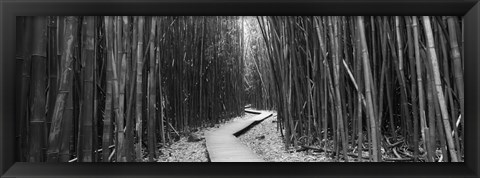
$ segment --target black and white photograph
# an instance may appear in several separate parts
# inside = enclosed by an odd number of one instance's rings
[[[465,162],[464,87],[464,20],[462,16],[17,16],[16,20],[15,81],[15,121],[15,160],[22,162],[72,163],[77,162],[187,162],[442,162]]]

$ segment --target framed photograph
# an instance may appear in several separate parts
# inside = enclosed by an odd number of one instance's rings
[[[280,177],[479,177],[479,165],[478,79],[480,36],[480,4],[477,0],[465,1],[445,0],[409,1],[387,0],[383,1],[265,0],[198,0],[173,0],[27,1],[1,1],[0,62],[0,177]]]

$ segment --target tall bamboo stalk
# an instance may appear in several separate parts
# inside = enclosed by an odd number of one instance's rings
[[[53,109],[55,106],[55,98],[58,92],[58,83],[57,85],[58,77],[58,59],[57,52],[58,48],[57,43],[58,43],[57,38],[57,30],[58,32],[57,26],[58,22],[57,21],[57,17],[53,16],[48,16],[48,32],[47,36],[48,40],[47,45],[48,69],[49,73],[48,90],[48,105],[47,114],[46,118],[47,126],[45,130],[46,137],[50,128],[52,115],[53,113]],[[48,144],[48,140],[45,138],[46,145]]]
[[[436,89],[437,93],[436,94],[438,98],[438,102],[439,102],[443,120],[443,123],[447,140],[449,152],[453,162],[458,162],[458,160],[451,133],[451,128],[448,113],[446,106],[445,99],[442,87],[439,70],[438,64],[437,57],[434,44],[432,31],[430,23],[430,18],[427,16],[423,16],[423,22],[427,39],[428,49],[430,53],[430,62],[433,68],[433,75]]]
[[[377,133],[375,130],[377,129],[375,115],[373,110],[373,106],[371,90],[370,78],[368,77],[370,72],[368,65],[369,56],[366,42],[364,26],[363,18],[359,15],[357,18],[358,29],[359,27],[360,38],[362,50],[363,65],[364,69],[365,83],[365,90],[367,101],[367,112],[370,119],[370,123],[372,142],[372,153],[373,161],[377,162],[380,161],[378,157],[378,151],[379,149],[377,143]]]
[[[422,63],[420,60],[421,56],[420,55],[419,38],[418,21],[417,17],[413,15],[412,20],[412,22],[414,41],[415,56],[417,69],[416,67],[416,72],[418,86],[419,100],[419,112],[420,118],[421,136],[424,143],[424,151],[425,149],[426,151],[426,146],[425,144],[428,142],[426,134],[428,133],[428,129],[426,125],[425,105],[424,96],[424,90],[422,76]]]
[[[46,68],[47,64],[46,57],[47,59],[46,48],[47,41],[46,38],[47,31],[46,24],[46,17],[39,17],[33,17],[33,27],[34,29],[32,39],[32,55],[31,59],[32,63],[32,84],[30,89],[33,93],[32,98],[31,112],[30,127],[30,132],[29,139],[30,143],[29,148],[30,148],[29,159],[30,162],[43,162],[45,157],[44,158],[45,144],[43,140],[44,138],[45,130],[44,130],[46,126],[45,111],[46,100],[45,96],[46,82]]]
[[[454,75],[456,83],[458,88],[457,90],[461,112],[461,120],[463,126],[463,124],[465,115],[464,114],[464,86],[463,75],[462,58],[461,58],[459,46],[457,36],[457,32],[455,26],[457,23],[457,19],[454,17],[448,17],[448,26],[449,38],[451,50],[451,55],[453,59],[454,67],[453,65],[454,71]]]
[[[32,39],[33,21],[33,17],[24,17],[16,19],[19,21],[24,20],[22,25],[21,22],[17,22],[17,24],[23,26],[24,30],[16,32],[21,36],[17,36],[18,45],[17,48],[17,60],[20,64],[20,69],[19,74],[21,70],[21,81],[19,81],[19,88],[20,92],[17,100],[18,102],[18,107],[16,107],[17,117],[16,121],[17,135],[17,147],[20,151],[18,156],[20,160],[24,161],[28,160],[29,150],[28,139],[28,130],[29,126],[28,122],[29,118],[29,97],[28,95],[30,87],[31,69],[31,48],[32,46],[28,39]]]
[[[156,30],[156,22],[157,18],[152,16],[151,23],[151,30],[149,36],[149,44],[150,50],[149,48],[150,56],[149,61],[148,88],[148,94],[149,92],[148,101],[149,105],[148,110],[149,108],[148,115],[148,125],[147,129],[148,135],[148,143],[149,161],[154,161],[152,160],[156,157],[155,153],[156,145],[155,128],[156,124],[155,125],[156,115],[156,105],[155,107],[156,99],[156,94],[155,90],[156,86],[156,81],[154,76],[155,72],[155,49],[154,42]]]
[[[73,49],[75,42],[75,38],[77,35],[77,26],[78,18],[70,16],[65,18],[65,31],[63,47],[63,53],[61,59],[64,65],[62,68],[60,79],[59,90],[56,99],[54,111],[52,117],[52,123],[49,134],[49,144],[47,152],[47,162],[57,162],[58,158],[60,143],[59,141],[63,116],[63,112],[65,108],[66,97],[67,98],[69,94],[69,89],[72,83],[71,80],[73,60]]]
[[[94,107],[93,99],[94,85],[94,80],[95,44],[95,38],[94,34],[95,26],[95,20],[93,16],[85,17],[82,28],[85,28],[85,35],[82,42],[83,43],[82,48],[82,57],[83,65],[85,66],[84,71],[84,94],[83,98],[84,102],[82,109],[83,109],[82,128],[81,132],[83,132],[83,138],[81,138],[82,155],[79,159],[79,161],[84,162],[92,162],[92,156],[94,147],[92,141],[94,136],[93,133],[93,117],[95,117],[93,113]]]
[[[415,62],[416,51],[415,47],[414,42],[412,31],[412,21],[410,17],[406,17],[405,20],[406,20],[407,28],[408,50],[408,57],[410,65],[410,73],[412,74],[411,83],[411,94],[412,92],[411,99],[412,104],[413,124],[413,139],[414,161],[418,161],[418,155],[419,149],[418,151],[419,143],[418,137],[419,130],[418,132],[419,126],[418,127],[419,121],[418,114],[417,93],[417,82],[413,81],[418,78],[417,77],[416,68],[420,68],[421,66],[420,65],[416,66],[414,60]]]
[[[106,63],[106,92],[105,111],[103,124],[102,151],[103,156],[102,161],[105,162],[109,162],[110,151],[109,148],[112,142],[112,115],[113,101],[112,96],[114,84],[113,77],[113,71],[115,67],[113,61],[115,55],[113,49],[114,41],[113,21],[112,17],[105,17],[104,21],[105,25],[106,45],[106,52],[107,56]]]
[[[126,57],[124,51],[122,36],[123,29],[123,23],[121,18],[122,17],[118,16],[114,18],[116,26],[115,32],[116,34],[114,41],[116,46],[116,55],[111,62],[112,62],[113,76],[113,91],[114,95],[113,100],[113,107],[115,116],[116,130],[116,162],[125,162],[126,160],[125,146],[124,142],[125,138],[124,115],[125,91],[125,83],[126,61]]]
[[[144,22],[144,17],[138,17],[138,34],[133,34],[137,36],[138,40],[137,47],[137,57],[136,55],[137,62],[136,60],[137,65],[136,84],[136,112],[135,110],[136,116],[136,129],[138,137],[138,140],[136,148],[136,155],[137,161],[142,161],[143,157],[142,152],[142,137],[143,133],[142,124],[142,105],[143,105],[142,101],[143,97],[142,95],[143,91],[142,89],[143,57],[143,44]]]
[[[159,22],[157,28],[157,34],[156,59],[155,57],[156,64],[155,64],[157,69],[155,73],[159,74],[158,75],[158,97],[157,104],[158,111],[157,118],[159,126],[160,136],[161,141],[164,147],[166,147],[165,129],[164,120],[164,106],[164,100],[163,96],[164,96],[162,89],[162,65],[161,56],[163,51],[159,50],[163,40],[161,36],[162,32],[165,28],[166,27],[163,27],[161,23],[163,19],[159,18],[158,16]]]
[[[130,17],[123,17],[124,29],[124,36],[127,40],[124,40],[124,47],[126,50],[126,58],[127,72],[125,81],[127,90],[126,102],[125,121],[125,147],[126,161],[129,162],[133,161],[134,153],[134,125],[135,121],[133,104],[134,104],[135,91],[136,73],[135,74],[136,68],[136,63],[135,59],[136,51],[136,29],[138,25],[136,24],[137,20],[135,19],[138,17],[134,17],[133,24]]]

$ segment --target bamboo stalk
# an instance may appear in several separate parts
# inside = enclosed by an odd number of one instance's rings
[[[137,21],[137,17],[133,17],[133,23],[130,22],[131,18],[129,17],[123,17],[124,27],[125,45],[126,51],[126,62],[129,67],[128,68],[126,83],[129,87],[127,94],[126,107],[126,125],[125,134],[126,132],[125,143],[126,161],[130,162],[134,161],[134,122],[135,124],[134,107],[133,109],[135,93],[136,71],[136,47],[137,42],[136,35]]]
[[[458,162],[458,160],[451,133],[451,128],[446,106],[445,99],[443,92],[440,76],[436,53],[433,38],[432,31],[430,23],[430,20],[428,16],[423,16],[423,23],[425,27],[425,31],[427,38],[428,49],[430,52],[430,61],[433,68],[433,75],[436,88],[437,92],[438,101],[440,105],[440,108],[442,113],[443,123],[447,140],[449,152],[453,162]]]
[[[161,141],[164,146],[166,145],[165,129],[164,122],[164,101],[163,97],[164,95],[162,89],[162,67],[161,62],[162,64],[161,57],[160,44],[162,44],[162,36],[160,35],[162,31],[162,28],[166,28],[162,26],[161,27],[161,22],[164,20],[159,18],[159,23],[157,29],[157,35],[158,40],[157,42],[159,45],[156,50],[157,50],[156,61],[157,70],[156,73],[158,73],[158,86],[159,90],[158,99],[159,97],[158,104],[159,111],[158,115],[159,119],[158,119],[160,134]],[[201,109],[200,112],[201,114]]]
[[[136,60],[137,65],[136,84],[136,112],[136,129],[138,137],[138,140],[136,148],[136,158],[138,162],[142,161],[143,157],[142,152],[142,137],[143,133],[142,124],[142,106],[143,104],[142,99],[143,87],[142,89],[143,57],[143,44],[144,22],[144,17],[138,17],[138,34],[136,34],[138,39],[137,48],[137,57],[136,55],[137,62]]]
[[[417,82],[413,81],[417,78],[416,68],[420,68],[421,66],[419,65],[415,66],[415,54],[416,56],[414,42],[412,31],[413,27],[412,26],[412,21],[410,17],[406,17],[407,30],[408,48],[408,57],[410,65],[410,70],[412,75],[411,82],[411,94],[412,92],[411,99],[412,104],[413,124],[413,143],[414,157],[414,161],[418,161],[418,155],[419,149],[418,151],[419,143],[418,137],[419,130],[418,132],[419,127],[418,125],[419,123],[417,101],[417,93],[416,95],[417,87]]]
[[[94,105],[93,100],[94,82],[94,78],[95,46],[94,32],[95,28],[95,20],[93,16],[88,16],[90,17],[85,17],[83,24],[83,28],[85,28],[85,33],[86,35],[83,39],[83,43],[82,60],[84,64],[85,68],[84,75],[84,94],[83,99],[84,99],[82,124],[83,124],[81,132],[83,132],[82,145],[82,157],[80,157],[79,161],[84,162],[92,162],[93,146],[92,140],[94,136],[93,133],[93,117],[96,117],[93,115]]]
[[[45,144],[43,140],[45,137],[45,130],[46,125],[45,112],[46,99],[44,94],[46,87],[46,68],[47,64],[46,57],[47,59],[46,48],[46,35],[47,31],[46,24],[46,17],[33,17],[33,27],[34,29],[32,37],[33,38],[32,47],[32,55],[31,59],[32,65],[32,83],[31,88],[33,100],[31,106],[31,118],[29,122],[30,126],[30,132],[29,139],[30,143],[29,148],[30,148],[29,157],[29,162],[44,162],[44,149]]]
[[[370,86],[371,88],[370,80],[369,76],[370,70],[368,66],[368,60],[369,60],[364,28],[363,18],[359,16],[358,18],[357,16],[357,21],[359,28],[360,38],[362,49],[363,64],[364,68],[365,84],[365,90],[367,98],[367,105],[370,107],[367,107],[368,114],[370,118],[370,123],[372,142],[372,149],[373,153],[372,156],[373,157],[373,161],[378,162],[382,160],[379,160],[378,151],[377,138],[376,125],[376,121],[374,113],[373,108],[372,96]]]
[[[451,55],[453,59],[454,67],[453,65],[454,70],[454,74],[457,88],[458,88],[457,92],[458,94],[461,112],[461,121],[463,127],[464,117],[465,116],[464,109],[464,86],[463,75],[462,58],[460,54],[460,51],[458,43],[457,34],[455,26],[456,23],[457,25],[457,19],[454,17],[448,17],[448,26],[449,38],[451,50]]]
[[[419,35],[418,26],[418,21],[416,16],[413,16],[412,23],[414,39],[415,56],[417,69],[416,70],[417,81],[418,85],[419,99],[419,107],[420,123],[422,140],[424,141],[424,150],[426,150],[425,144],[429,141],[426,135],[428,133],[428,129],[426,125],[426,119],[424,101],[424,90],[422,76],[422,67],[421,63],[420,58]]]
[[[116,53],[115,51],[116,56],[113,60],[114,64],[112,64],[113,68],[114,86],[114,108],[116,127],[116,142],[117,147],[115,156],[117,162],[126,162],[125,137],[125,114],[124,110],[125,106],[125,78],[127,65],[126,62],[125,44],[124,44],[126,40],[123,36],[123,28],[128,28],[123,26],[123,20],[121,16],[116,16],[115,19],[116,26],[117,26],[115,30],[116,36],[115,35]]]
[[[154,41],[156,33],[156,24],[157,18],[152,16],[151,23],[151,30],[149,35],[150,37],[149,41],[150,45],[150,49],[149,50],[150,54],[149,63],[148,86],[148,90],[149,95],[148,100],[149,105],[148,118],[148,125],[147,129],[148,135],[148,145],[149,161],[153,161],[154,158],[156,158],[155,150],[156,148],[155,125],[156,113],[156,105],[155,107],[156,99],[156,91],[155,93],[156,83],[154,75],[155,73],[155,50]]]
[[[50,129],[52,115],[53,113],[53,109],[55,106],[55,98],[58,92],[58,83],[57,85],[58,77],[58,64],[57,47],[58,49],[57,42],[57,38],[56,34],[58,30],[57,27],[57,17],[53,16],[48,16],[48,32],[47,36],[48,40],[47,44],[48,62],[49,79],[48,83],[48,104],[46,120],[47,124],[46,126],[45,135],[47,136]],[[47,138],[45,139],[46,145],[48,144]]]
[[[105,17],[104,21],[105,25],[106,45],[106,52],[107,56],[106,63],[106,95],[104,121],[103,130],[102,147],[104,151],[102,153],[103,157],[102,162],[109,162],[110,151],[108,148],[112,142],[112,118],[113,98],[112,94],[114,86],[113,71],[115,67],[113,62],[115,55],[113,50],[114,46],[114,41],[113,17]]]
[[[60,78],[59,91],[56,98],[55,106],[54,111],[52,117],[52,124],[50,129],[49,138],[49,144],[47,152],[47,162],[57,162],[58,158],[60,143],[59,141],[63,116],[63,112],[65,108],[65,101],[69,94],[69,89],[71,86],[71,81],[73,58],[73,47],[75,40],[74,36],[77,36],[77,17],[72,17],[70,16],[65,18],[65,41],[63,44],[63,48],[64,50],[62,56],[63,66]]]
[[[16,124],[18,129],[17,142],[17,146],[20,151],[18,156],[20,161],[24,161],[28,160],[29,151],[29,136],[28,132],[29,128],[29,100],[28,96],[30,87],[31,77],[31,45],[28,40],[32,38],[33,22],[33,17],[23,17],[21,18],[17,18],[18,21],[23,20],[23,27],[24,29],[21,35],[19,30],[18,32],[21,37],[17,36],[19,47],[18,45],[17,52],[21,55],[17,57],[17,61],[20,63],[21,73],[21,81],[19,82],[19,86],[18,107],[16,107],[18,115],[17,114]]]

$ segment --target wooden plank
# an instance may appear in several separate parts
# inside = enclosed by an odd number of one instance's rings
[[[259,122],[271,116],[273,114],[270,112],[262,111],[258,111],[250,109],[245,109],[246,112],[259,114],[249,119],[245,120],[236,121],[223,126],[214,131],[210,133],[206,136],[206,145],[209,156],[211,162],[262,162],[264,161],[260,158],[247,147],[240,142],[234,134],[238,133],[256,122]]]
[[[244,109],[245,112],[255,114],[263,114],[261,112],[256,110],[250,109]]]

